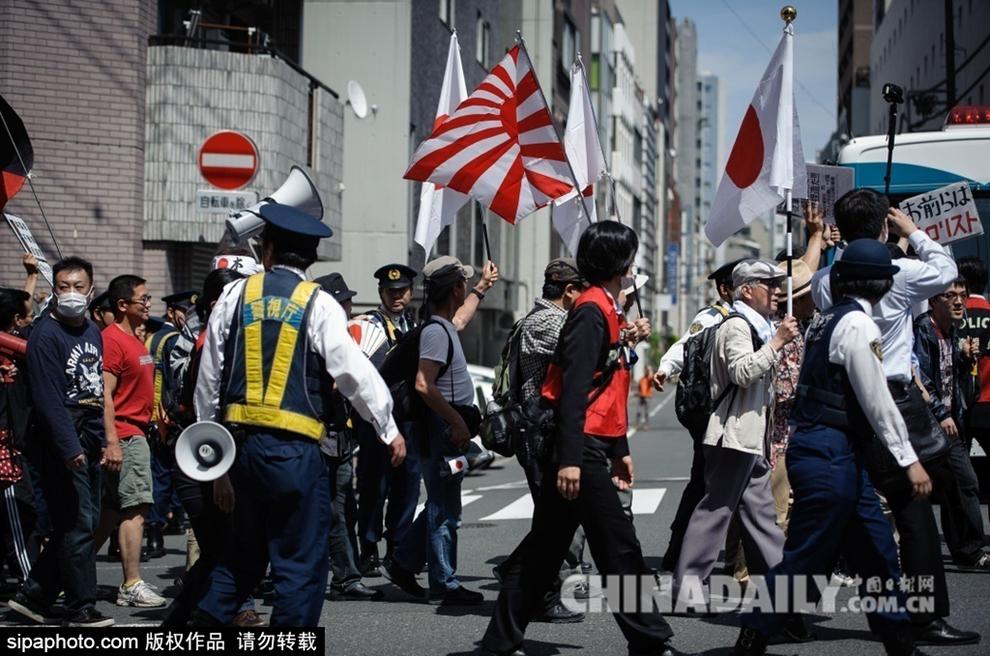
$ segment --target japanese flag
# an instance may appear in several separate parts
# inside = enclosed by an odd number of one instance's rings
[[[793,45],[793,27],[788,23],[781,41],[773,55],[744,118],[716,193],[705,229],[707,236],[716,247],[753,220],[776,206],[785,199],[786,190],[791,189],[793,197],[807,197],[806,170],[793,91],[792,51]]]
[[[423,182],[421,190],[420,205],[414,240],[424,248],[428,259],[435,243],[444,228],[452,224],[456,213],[470,200],[467,195],[449,188],[439,187],[430,182]],[[466,86],[459,51],[456,33],[451,35],[445,74],[440,95],[434,129],[440,126],[457,108],[467,97]]]

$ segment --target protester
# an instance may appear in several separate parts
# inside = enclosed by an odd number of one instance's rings
[[[377,601],[384,598],[384,591],[370,589],[361,582],[361,572],[358,565],[358,551],[356,530],[357,514],[357,503],[354,492],[354,476],[353,459],[356,443],[351,425],[353,411],[341,393],[335,389],[326,419],[327,433],[320,443],[320,449],[329,468],[329,482],[332,507],[332,521],[329,537],[331,562],[333,573],[329,596],[330,601],[358,600]],[[349,289],[341,273],[333,273],[314,280],[341,305],[348,319],[352,318],[352,299],[357,293]]]
[[[990,304],[985,296],[988,280],[988,263],[978,256],[968,256],[958,259],[959,274],[966,279],[969,293],[966,303],[965,334],[971,345],[977,364],[974,371],[973,396],[965,424],[967,447],[975,440],[981,445],[985,453],[990,454]],[[983,481],[990,490],[990,479]]]
[[[163,390],[168,391],[176,385],[169,368],[171,352],[179,338],[187,316],[199,292],[190,290],[161,297],[166,304],[166,320],[162,327],[148,337],[145,346],[153,358],[154,376],[153,420],[149,436],[151,448],[151,462],[153,477],[153,502],[145,527],[147,539],[147,552],[151,559],[164,556],[163,528],[170,518],[170,508],[173,498],[171,475],[173,451],[162,447],[160,409]]]
[[[764,574],[780,560],[784,539],[782,530],[776,525],[767,448],[772,421],[770,402],[772,373],[783,348],[799,335],[799,327],[794,317],[784,317],[775,333],[769,318],[777,310],[778,294],[786,274],[771,260],[758,260],[738,264],[732,273],[735,299],[732,313],[717,329],[712,360],[712,395],[716,403],[704,437],[705,495],[693,512],[672,582],[671,595],[678,603],[691,608],[707,605],[708,593],[702,583],[711,573],[733,516],[738,513],[747,565],[752,573]]]
[[[639,429],[644,430],[648,429],[649,413],[650,412],[649,403],[653,395],[653,385],[654,373],[652,367],[648,366],[644,369],[644,374],[638,383],[638,398],[636,420],[636,424]]]
[[[215,304],[226,286],[244,277],[236,268],[211,270],[204,281],[202,294],[197,297],[193,311],[187,311],[183,332],[188,337],[196,336],[187,358],[176,361],[173,348],[173,366],[169,374],[179,383],[162,395],[173,430],[165,435],[165,446],[173,452],[171,476],[176,493],[189,518],[192,533],[200,555],[179,580],[180,592],[168,609],[162,627],[186,627],[197,604],[206,593],[206,583],[233,534],[233,495],[229,477],[225,475],[213,482],[201,482],[192,479],[175,464],[174,444],[181,430],[195,421],[193,399],[205,336],[202,331]],[[267,627],[267,622],[256,612],[254,600],[248,597],[230,622],[233,627]]]
[[[0,468],[0,528],[2,538],[0,570],[5,562],[9,572],[16,581],[16,590],[26,581],[39,554],[40,538],[35,493],[28,467],[27,455],[29,447],[31,416],[26,375],[26,362],[20,357],[0,366],[4,380],[0,382],[0,458],[5,466]],[[24,339],[20,331],[32,323],[33,313],[30,293],[22,290],[3,288],[0,292],[0,331],[15,338]]]
[[[899,210],[890,206],[887,198],[868,188],[859,188],[846,193],[835,204],[836,222],[845,240],[872,239],[885,243],[889,233],[906,239],[920,259],[901,258],[893,261],[899,270],[894,276],[893,286],[874,308],[873,316],[881,332],[884,369],[889,389],[907,425],[908,434],[922,435],[930,433],[930,413],[919,389],[912,383],[911,364],[913,337],[913,307],[944,291],[957,277],[957,266],[945,250],[915,225],[912,219]],[[934,601],[932,611],[911,613],[912,635],[918,644],[949,644],[972,640],[972,633],[953,628],[944,621],[951,611],[942,559],[938,530],[930,500],[913,497],[907,487],[899,485],[880,488],[891,510],[900,539],[900,561],[904,575],[915,580],[930,580],[934,583],[930,596]],[[830,266],[815,273],[811,289],[816,305],[822,311],[831,307]],[[910,598],[914,598],[912,608],[922,608],[917,590]],[[841,260],[843,251],[838,251],[836,259]]]
[[[872,631],[881,637],[888,655],[917,656],[909,628],[894,541],[861,458],[856,455],[861,443],[875,431],[905,470],[912,496],[923,498],[931,492],[931,481],[914,452],[904,422],[889,393],[884,388],[880,331],[871,319],[872,309],[891,288],[899,268],[892,265],[886,249],[876,240],[862,239],[852,242],[841,260],[834,265],[834,304],[812,323],[808,331],[805,361],[802,365],[791,417],[797,429],[788,449],[790,476],[795,492],[795,503],[782,561],[770,570],[762,593],[772,612],[758,605],[742,616],[742,628],[733,653],[737,656],[764,655],[768,639],[781,629],[794,603],[805,601],[810,591],[814,603],[820,595],[809,577],[828,573],[836,550],[842,554],[854,574],[861,577],[860,598],[873,598],[878,604],[863,604]],[[883,591],[896,598],[893,609],[884,604]],[[881,582],[880,589],[871,589],[866,582],[876,576]],[[777,609],[771,602],[783,604],[790,598],[792,606]],[[778,585],[782,583],[787,597],[778,596]]]
[[[967,409],[963,391],[965,377],[969,375],[973,364],[967,349],[960,349],[957,325],[963,318],[968,294],[966,278],[959,278],[945,292],[929,299],[930,311],[915,321],[914,351],[917,356],[919,372],[930,398],[929,407],[949,439],[950,447],[947,462],[934,477],[934,499],[940,506],[942,531],[953,562],[961,567],[990,570],[990,547],[984,534],[977,476],[970,461],[964,429]]]
[[[650,590],[628,589],[651,579],[633,524],[624,513],[615,488],[627,488],[633,484],[633,465],[626,436],[630,374],[625,365],[621,334],[626,320],[616,302],[624,275],[628,275],[638,247],[635,231],[617,222],[605,221],[592,224],[581,237],[577,257],[578,269],[591,286],[577,299],[569,314],[543,387],[543,396],[556,405],[556,428],[553,452],[544,462],[543,479],[531,530],[510,557],[511,565],[505,573],[493,616],[482,641],[482,654],[521,653],[525,630],[559,570],[577,526],[583,526],[598,568],[602,575],[625,575],[636,584],[619,591],[619,598],[649,600],[650,608],[611,610],[628,643],[630,654],[676,655],[669,642],[673,632],[653,604]]]
[[[533,308],[519,323],[513,334],[516,342],[509,347],[518,350],[518,367],[513,371],[511,361],[503,364],[508,367],[509,389],[492,389],[496,398],[504,394],[512,395],[520,403],[541,393],[546,373],[569,311],[587,285],[574,258],[559,258],[550,262],[545,269],[542,297],[536,300]],[[546,593],[543,603],[534,620],[555,623],[582,622],[584,614],[569,609],[560,602],[560,587],[571,577],[582,573],[581,553],[584,546],[584,531],[578,527],[560,569],[557,579]],[[517,453],[517,460],[523,469],[535,507],[542,487],[543,462]],[[576,598],[588,598],[589,590],[586,583],[580,582],[569,592]],[[502,572],[512,564],[509,559],[492,569],[496,579],[501,580]]]
[[[69,626],[110,626],[115,622],[95,609],[97,586],[94,535],[100,519],[101,461],[112,471],[120,468],[120,451],[105,450],[103,344],[99,330],[84,317],[94,289],[93,265],[77,257],[67,257],[53,266],[54,292],[58,302],[51,316],[41,321],[32,332],[28,345],[28,369],[31,373],[30,392],[33,405],[38,408],[35,440],[40,440],[40,467],[53,533],[21,590],[8,602],[11,609],[38,623]],[[62,617],[55,616],[52,606],[63,591]]]
[[[103,374],[106,392],[106,436],[108,453],[121,453],[121,470],[107,472],[102,515],[96,537],[97,551],[119,524],[118,534],[123,581],[118,590],[117,605],[148,608],[163,606],[167,602],[139,575],[145,521],[153,500],[153,481],[150,450],[147,437],[152,415],[154,383],[153,359],[135,333],[135,329],[146,321],[151,300],[144,279],[130,274],[112,279],[108,289],[109,300],[116,320],[102,332],[104,347]]]
[[[194,402],[197,418],[203,422],[220,420],[234,427],[240,438],[239,453],[229,474],[233,490],[234,524],[234,536],[209,579],[209,589],[190,623],[197,626],[217,626],[229,622],[263,577],[270,562],[275,592],[272,626],[318,626],[324,598],[329,564],[328,552],[331,511],[328,474],[318,444],[324,433],[323,412],[334,384],[362,417],[373,424],[382,440],[389,445],[394,467],[405,457],[405,443],[392,418],[392,402],[383,381],[347,334],[346,317],[339,305],[315,283],[304,281],[305,271],[316,261],[318,240],[333,235],[328,226],[293,207],[271,203],[261,207],[263,259],[266,271],[229,285],[215,305],[207,327]],[[267,379],[253,373],[271,371]]]
[[[427,495],[426,506],[383,569],[385,576],[406,592],[416,597],[426,597],[426,592],[416,581],[415,576],[425,564],[428,568],[429,602],[442,605],[470,605],[482,603],[483,594],[466,589],[457,578],[457,532],[461,519],[461,490],[464,472],[452,473],[451,464],[469,448],[471,437],[477,433],[480,415],[473,404],[474,389],[454,320],[468,295],[467,282],[475,273],[472,267],[463,265],[453,256],[442,256],[428,263],[423,269],[426,295],[432,314],[420,337],[418,369],[415,376],[415,392],[421,396],[428,410],[414,428],[422,457],[421,464]]]

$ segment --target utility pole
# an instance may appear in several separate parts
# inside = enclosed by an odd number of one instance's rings
[[[954,17],[953,4],[952,0],[944,0],[945,20],[945,33],[946,95],[947,111],[952,109],[956,105],[955,54],[954,23]]]

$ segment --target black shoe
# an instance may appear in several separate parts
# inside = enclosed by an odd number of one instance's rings
[[[962,645],[979,643],[981,637],[979,633],[972,631],[966,631],[955,628],[950,625],[943,619],[939,618],[927,625],[921,626],[911,626],[910,633],[915,644],[924,645]]]
[[[120,562],[120,554],[118,534],[117,528],[111,531],[109,538],[109,543],[107,551],[107,558],[109,562]]]
[[[482,646],[479,653],[479,656],[526,656],[526,655],[522,648],[511,651],[498,651]]]
[[[677,650],[672,646],[668,644],[665,644],[661,646],[658,656],[685,656],[684,653]]]
[[[394,559],[387,561],[382,569],[382,573],[387,579],[409,595],[418,598],[422,598],[426,596],[426,590],[417,583],[415,574],[405,569],[396,563]]]
[[[734,647],[733,656],[763,656],[766,650],[768,639],[756,630],[746,627],[742,627]]]
[[[581,572],[585,575],[589,575],[592,571],[592,564],[586,561],[581,561],[580,564]]]
[[[493,567],[492,572],[494,578],[499,584],[503,584],[503,573],[501,568],[501,564]]]
[[[66,615],[62,622],[62,627],[91,627],[93,628],[114,626],[114,619],[101,613],[91,606],[72,614]]]
[[[145,531],[147,539],[146,548],[150,558],[159,558],[165,556],[165,548],[163,534],[161,525],[156,523],[150,523],[145,525]]]
[[[332,587],[329,596],[329,601],[346,601],[350,600],[361,601],[379,601],[385,597],[384,591],[378,590],[373,590],[359,582],[347,590],[336,589]]]
[[[780,631],[780,635],[788,642],[797,643],[804,643],[816,640],[817,634],[810,632],[805,623],[803,615],[799,614],[793,614],[788,617]]]
[[[29,597],[23,590],[18,590],[7,603],[9,607],[16,612],[42,625],[59,625],[62,621],[60,616],[55,613],[50,607]]]
[[[378,577],[383,575],[379,568],[380,564],[379,560],[377,544],[361,540],[360,547],[361,554],[359,567],[363,577]]]
[[[197,608],[191,615],[187,627],[192,628],[221,628],[225,625],[211,615]]]
[[[482,603],[484,598],[482,593],[468,590],[461,585],[456,588],[443,593],[430,595],[429,603],[433,605],[454,606],[459,606],[476,605]]]
[[[574,611],[569,609],[561,603],[557,604],[534,617],[532,621],[556,624],[576,623],[584,621],[585,617],[585,613]]]

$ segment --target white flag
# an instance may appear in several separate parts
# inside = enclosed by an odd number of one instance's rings
[[[432,183],[424,182],[421,189],[420,206],[414,240],[423,247],[428,259],[436,241],[444,228],[452,224],[456,214],[469,200],[468,196],[449,188],[437,187]],[[459,51],[456,33],[451,35],[445,75],[443,82],[434,127],[434,131],[446,120],[467,97],[465,81]]]
[[[716,247],[753,220],[775,207],[785,199],[785,190],[791,189],[793,197],[806,197],[807,176],[793,91],[792,51],[793,41],[793,27],[788,23],[781,41],[773,55],[744,118],[718,188],[705,229],[707,236]]]
[[[576,256],[578,243],[583,232],[593,222],[597,221],[593,190],[593,183],[599,180],[607,171],[606,160],[596,126],[589,92],[584,83],[584,75],[579,63],[575,62],[571,68],[571,91],[567,124],[563,140],[566,155],[572,166],[580,188],[583,192],[583,199],[574,191],[554,201],[553,224],[571,254]]]

